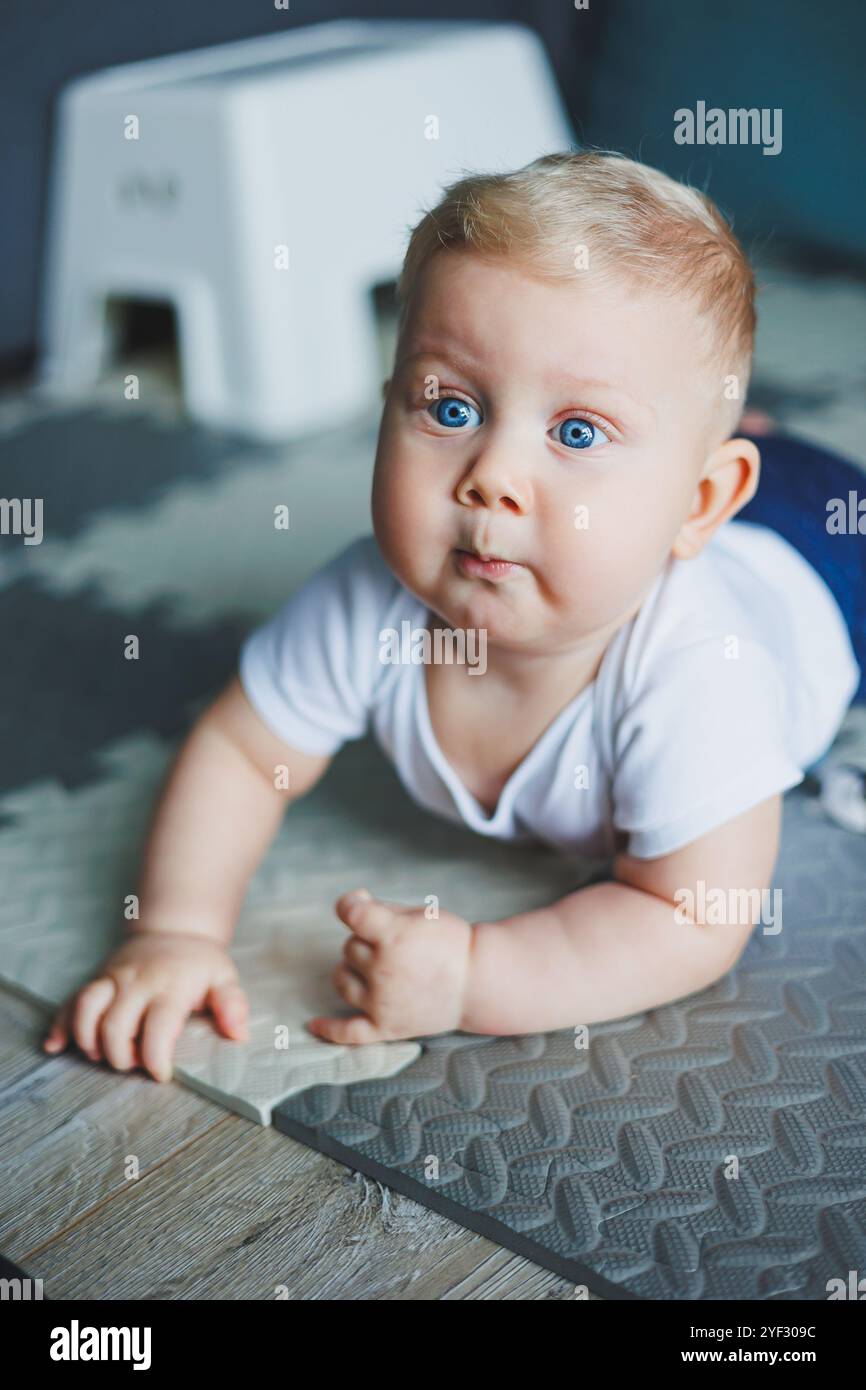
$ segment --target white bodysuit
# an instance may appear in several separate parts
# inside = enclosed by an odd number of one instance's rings
[[[307,580],[269,621],[248,636],[241,651],[240,678],[247,695],[266,725],[290,746],[311,754],[329,754],[371,729],[410,795],[423,806],[474,831],[506,840],[540,839],[569,853],[606,858],[620,848],[641,859],[672,852],[772,795],[795,786],[829,747],[859,683],[859,672],[842,614],[823,580],[789,543],[764,526],[734,521],[723,524],[696,559],[669,559],[637,613],[611,639],[594,680],[555,717],[505,784],[491,816],[467,790],[438,747],[429,718],[422,653],[414,643],[416,660],[394,660],[385,633],[406,634],[423,629],[431,616],[425,604],[402,585],[384,563],[372,534],[355,540]]]

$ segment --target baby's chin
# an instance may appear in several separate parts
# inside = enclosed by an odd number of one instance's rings
[[[501,583],[493,584],[477,579],[467,579],[452,575],[438,575],[434,581],[425,582],[421,576],[416,576],[416,583],[407,585],[445,624],[456,629],[473,629],[486,632],[487,641],[499,646],[516,648],[525,645],[530,646],[537,638],[545,616],[538,611],[538,599],[526,575]]]
[[[550,614],[544,613],[532,571],[523,566],[509,579],[494,582],[462,575],[451,551],[434,550],[421,539],[418,545],[408,545],[405,532],[394,538],[380,529],[377,538],[384,559],[401,583],[450,628],[485,630],[489,642],[509,648],[533,648],[541,633],[550,627]]]

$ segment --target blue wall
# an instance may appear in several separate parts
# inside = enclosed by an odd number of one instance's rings
[[[863,70],[866,47],[866,0],[661,0],[589,0],[589,10],[577,12],[570,0],[293,0],[288,11],[273,9],[272,0],[2,0],[0,7],[0,125],[0,185],[6,214],[0,221],[0,371],[26,365],[34,349],[53,105],[58,90],[68,78],[114,64],[341,17],[504,20],[525,22],[543,35],[567,106],[582,137],[595,144],[619,148],[702,185],[731,212],[747,245],[782,239],[817,245],[836,257],[866,259],[866,202],[862,147],[866,123]],[[753,148],[687,148],[673,143],[673,111],[700,101],[719,106],[783,107],[783,151],[768,158]]]
[[[763,246],[767,239],[797,240],[866,262],[866,178],[864,172],[866,117],[866,4],[834,0],[665,0],[622,0],[606,7],[607,20],[589,81],[586,139],[623,150],[703,187],[733,214],[738,234]],[[782,153],[767,157],[753,147],[690,147],[673,143],[675,109],[696,106],[698,100],[719,108],[782,108]]]

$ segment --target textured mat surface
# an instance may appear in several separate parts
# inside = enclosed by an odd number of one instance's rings
[[[737,968],[708,991],[643,1015],[590,1028],[589,1047],[578,1048],[570,1031],[507,1040],[454,1035],[426,1041],[422,1057],[397,1076],[350,1087],[312,1088],[277,1107],[273,1125],[601,1295],[663,1299],[825,1299],[827,1280],[866,1268],[866,858],[862,839],[830,825],[803,792],[785,798],[784,847],[776,882],[781,895],[781,931],[758,926]]]

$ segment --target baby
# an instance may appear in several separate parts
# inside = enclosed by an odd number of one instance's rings
[[[172,768],[147,842],[140,884],[141,916],[99,974],[61,1008],[43,1045],[58,1052],[73,1038],[89,1057],[168,1079],[176,1040],[192,1010],[208,1010],[226,1038],[247,1037],[247,1001],[227,948],[247,885],[288,805],[316,785],[342,743],[372,729],[413,799],[434,812],[501,840],[537,838],[571,853],[610,859],[612,874],[540,909],[502,920],[468,921],[347,891],[334,904],[349,933],[333,982],[354,1015],[311,1020],[312,1033],[348,1045],[461,1030],[492,1035],[542,1031],[630,1015],[705,988],[731,969],[754,927],[778,857],[781,797],[830,746],[860,676],[841,613],[825,583],[787,542],[765,527],[730,520],[755,492],[761,463],[756,445],[734,433],[749,377],[755,322],[753,277],[741,247],[708,197],[616,154],[553,154],[512,173],[460,179],[413,230],[397,291],[402,313],[393,376],[386,384],[372,495],[373,529],[320,568],[242,648],[239,673],[198,721]],[[411,634],[410,651],[396,660],[391,634]],[[739,911],[711,913],[720,889]]]

